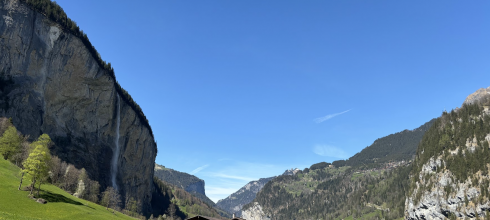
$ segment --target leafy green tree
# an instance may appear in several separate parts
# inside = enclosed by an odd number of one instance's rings
[[[13,126],[11,126],[7,128],[7,129],[1,137],[0,140],[0,154],[2,154],[5,160],[10,159],[8,160],[12,159],[12,156],[17,153],[18,150],[19,152],[21,141],[21,139],[17,132],[17,129]]]
[[[49,167],[51,159],[51,156],[49,152],[48,146],[51,142],[51,140],[47,134],[43,134],[37,139],[39,140],[31,144],[35,148],[29,155],[29,156],[23,164],[24,168],[22,171],[22,174],[28,174],[28,176],[32,182],[30,194],[31,195],[37,181],[39,182],[38,193],[39,197],[39,192],[42,182],[48,177],[49,173]],[[22,178],[19,188],[19,190],[22,184]]]

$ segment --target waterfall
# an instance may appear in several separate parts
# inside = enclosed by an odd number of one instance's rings
[[[113,155],[111,163],[111,176],[112,186],[116,191],[118,188],[116,180],[118,164],[119,156],[120,152],[119,139],[120,135],[119,131],[120,125],[120,98],[118,94],[117,97],[117,122],[116,127],[117,127],[116,131],[115,144],[115,150],[113,151]]]

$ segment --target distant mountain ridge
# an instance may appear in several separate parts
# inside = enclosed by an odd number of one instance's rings
[[[271,177],[267,178],[262,178],[256,181],[252,181],[247,184],[241,188],[237,191],[226,198],[218,201],[216,205],[222,209],[237,216],[241,216],[241,210],[243,206],[249,203],[255,199],[257,193],[263,188],[266,183],[275,178],[276,177]]]
[[[391,161],[411,160],[416,153],[417,147],[422,139],[423,135],[427,132],[436,119],[432,119],[419,127],[412,130],[407,129],[375,140],[371,145],[365,148],[360,152],[351,157],[347,160],[334,161],[333,163],[336,167],[345,166],[363,166],[367,168],[378,166],[381,164],[387,163]]]
[[[190,193],[195,193],[205,195],[205,181],[193,175],[188,174],[183,172],[177,171],[155,163],[154,174],[159,179],[176,186],[181,188]]]
[[[225,211],[221,210],[213,201],[206,196],[205,191],[205,181],[193,175],[168,168],[162,165],[159,165],[155,163],[154,174],[156,178],[179,188],[183,189],[187,192],[203,201],[205,203],[214,208],[219,212],[221,216],[228,217],[231,215]]]
[[[378,139],[358,153],[347,160],[334,161],[332,164],[324,162],[314,164],[308,169],[301,170],[297,169],[286,170],[284,174],[268,182],[259,192],[253,201],[242,208],[242,216],[251,217],[262,220],[297,219],[332,219],[352,217],[356,218],[374,213],[379,209],[391,209],[390,213],[386,213],[385,219],[394,219],[403,217],[404,196],[405,190],[409,188],[408,181],[405,181],[411,168],[410,161],[416,153],[417,147],[425,133],[435,121],[432,120],[415,129],[402,131]],[[381,204],[383,199],[391,202],[383,207],[378,207],[372,204]],[[372,188],[378,184],[386,187]]]

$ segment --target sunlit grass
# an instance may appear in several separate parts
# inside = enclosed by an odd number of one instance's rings
[[[29,191],[17,191],[20,181],[19,168],[0,157],[0,220],[7,219],[37,220],[60,219],[134,219],[119,212],[113,215],[111,211],[106,210],[106,208],[91,202],[77,198],[69,194],[55,186],[47,184],[41,186],[41,197],[47,200],[48,204],[41,204],[28,197]],[[31,183],[24,178],[23,186],[27,186]]]

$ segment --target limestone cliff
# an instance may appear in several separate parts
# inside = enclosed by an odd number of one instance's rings
[[[268,178],[262,178],[256,181],[252,181],[248,183],[237,191],[224,199],[217,201],[216,205],[222,209],[230,213],[234,213],[237,216],[241,216],[242,212],[241,210],[244,205],[248,204],[254,200],[258,192],[264,187],[266,183],[276,177],[270,177]]]
[[[242,218],[246,219],[247,220],[270,220],[270,217],[265,214],[262,209],[262,208],[258,202],[254,202],[254,203],[251,207],[247,209],[242,211]]]
[[[437,159],[433,158],[423,166],[423,169],[418,178],[422,181],[417,182],[415,191],[406,200],[406,219],[446,219],[452,215],[458,218],[473,218],[486,215],[486,210],[490,210],[490,202],[486,199],[482,202],[482,191],[481,186],[485,186],[484,182],[490,179],[487,175],[482,175],[482,171],[465,180],[459,180],[455,179],[451,171],[445,169],[441,172],[436,172],[437,168],[443,166],[444,162],[441,155]],[[472,178],[477,178],[476,183],[472,184]],[[424,179],[425,176],[430,176],[426,179]],[[419,192],[419,198],[416,197]]]
[[[123,198],[132,197],[143,202],[143,210],[148,210],[153,188],[153,175],[154,163],[157,151],[150,127],[143,121],[141,116],[129,102],[127,95],[122,95],[113,76],[99,64],[81,40],[57,24],[18,0],[0,0],[0,27],[0,116],[11,117],[16,127],[23,133],[35,138],[44,133],[49,134],[55,143],[51,153],[79,168],[85,168],[91,178],[100,182],[102,186],[112,186],[111,175],[115,173],[115,182],[118,186]],[[115,161],[116,169],[111,172],[111,161]]]
[[[195,193],[200,194],[205,196],[205,184],[204,180],[200,179],[196,176],[181,172],[165,167],[161,165],[155,164],[154,175],[161,180],[181,188],[190,193]],[[210,201],[212,200],[207,199]]]
[[[490,179],[490,113],[488,109],[490,98],[486,89],[480,89],[466,99],[462,107],[449,113],[445,112],[434,124],[425,135],[419,146],[411,177],[411,186],[405,204],[405,219],[411,219],[479,219],[483,217],[490,217],[489,187]]]

